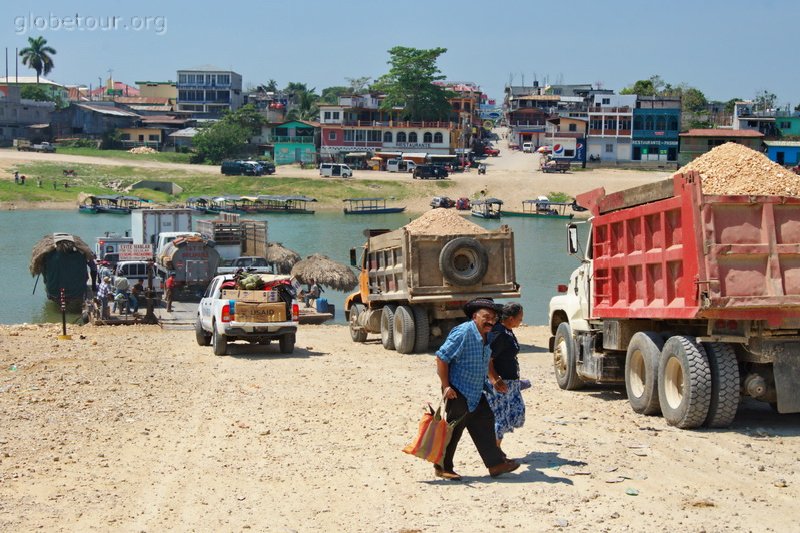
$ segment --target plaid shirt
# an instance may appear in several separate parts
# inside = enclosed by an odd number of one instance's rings
[[[470,320],[453,329],[445,341],[436,353],[437,357],[449,365],[449,379],[451,384],[466,398],[469,411],[474,411],[479,404],[487,375],[491,349],[483,340],[474,321]]]
[[[110,285],[105,282],[101,282],[98,288],[97,293],[97,297],[104,300],[111,295],[111,289]]]

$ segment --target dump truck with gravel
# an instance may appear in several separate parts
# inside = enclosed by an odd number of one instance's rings
[[[366,230],[368,236],[359,264],[355,248],[351,250],[351,264],[360,267],[359,290],[347,297],[345,304],[352,340],[365,343],[369,334],[380,334],[384,348],[402,353],[423,352],[442,341],[453,327],[466,319],[462,307],[468,301],[479,296],[498,299],[519,297],[519,286],[515,280],[514,234],[506,225],[495,231],[489,231],[448,210],[436,209],[397,230]]]
[[[780,413],[800,413],[800,198],[778,193],[796,189],[800,183],[777,183],[780,172],[764,180],[760,196],[752,187],[760,180],[744,170],[737,182],[732,175],[725,177],[724,186],[707,171],[683,170],[666,180],[606,195],[602,187],[578,196],[577,202],[591,211],[590,229],[585,250],[578,243],[578,223],[568,224],[569,250],[581,263],[549,304],[550,343],[558,386],[569,391],[591,384],[624,384],[632,410],[644,415],[662,414],[668,423],[680,428],[725,427],[734,421],[742,394],[768,402]],[[723,159],[718,168],[730,169]]]

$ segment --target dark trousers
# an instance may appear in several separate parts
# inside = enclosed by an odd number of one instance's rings
[[[456,390],[458,398],[448,400],[446,404],[447,421],[456,420],[463,416],[463,420],[454,428],[451,439],[445,452],[443,467],[445,471],[453,471],[453,458],[464,429],[468,431],[484,464],[487,468],[501,464],[505,460],[501,451],[496,444],[495,421],[494,415],[486,399],[483,395],[475,411],[469,413],[465,397]]]

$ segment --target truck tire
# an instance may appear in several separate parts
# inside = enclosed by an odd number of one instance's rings
[[[295,333],[281,335],[279,339],[279,349],[282,354],[289,354],[293,353],[295,345]]]
[[[354,342],[362,343],[367,340],[367,331],[358,325],[358,316],[365,311],[365,306],[362,304],[353,304],[349,311],[348,319],[351,337]]]
[[[628,346],[625,364],[625,384],[629,402],[634,412],[647,415],[654,415],[660,412],[658,389],[658,365],[664,341],[660,335],[652,332],[638,332],[632,337]]]
[[[564,390],[577,390],[583,387],[584,383],[577,373],[577,348],[568,322],[563,322],[559,324],[556,332],[554,346],[554,365],[557,382],[560,388]]]
[[[211,342],[211,336],[204,331],[201,324],[199,317],[194,326],[196,338],[198,345],[203,346],[208,346]]]
[[[668,339],[664,345],[659,362],[658,378],[659,400],[662,413],[668,424],[684,429],[697,428],[705,422],[708,414],[712,391],[710,366],[705,350],[693,337],[677,335]]]
[[[399,353],[405,354],[409,354],[414,351],[415,343],[415,324],[413,312],[409,306],[401,305],[396,308],[393,321],[394,326],[393,331],[393,337],[395,348]]]
[[[483,279],[488,269],[488,253],[483,245],[472,237],[460,237],[447,242],[442,248],[439,258],[440,269],[445,279],[452,284],[462,286],[475,285]]]
[[[711,370],[711,384],[712,388],[709,409],[704,425],[710,428],[724,428],[729,426],[735,418],[740,399],[740,377],[738,363],[733,346],[727,343],[703,343]]]
[[[227,354],[227,339],[225,335],[218,333],[216,325],[212,323],[212,340],[211,340],[213,352],[214,354],[219,356]]]
[[[429,349],[430,337],[430,327],[427,310],[424,306],[412,306],[412,308],[415,330],[415,339],[413,352],[418,353],[425,353]]]
[[[381,341],[384,348],[388,350],[395,350],[394,331],[394,319],[396,306],[392,305],[385,305],[382,310],[380,327],[381,331]]]

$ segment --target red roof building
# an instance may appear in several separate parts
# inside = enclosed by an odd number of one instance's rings
[[[728,142],[735,142],[757,151],[762,151],[764,134],[754,130],[730,129],[691,129],[686,132],[679,134],[680,142],[679,165],[681,166],[706,153],[715,147]]]

